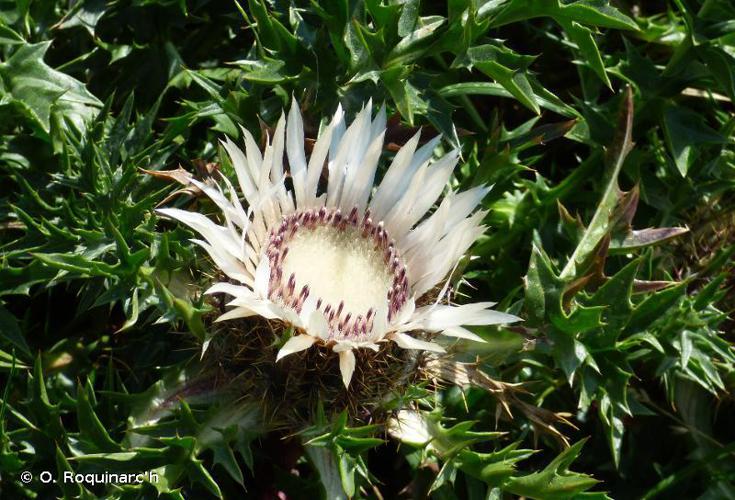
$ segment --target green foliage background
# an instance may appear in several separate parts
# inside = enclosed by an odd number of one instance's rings
[[[735,7],[729,0],[607,1],[600,0],[298,1],[68,0],[2,0],[0,12],[0,495],[7,498],[65,496],[131,498],[250,495],[267,497],[280,489],[293,498],[338,494],[373,495],[419,497],[432,488],[434,498],[605,498],[735,498],[735,356],[732,318],[735,184],[734,114],[735,84]],[[488,344],[459,343],[454,352],[500,381],[527,383],[525,401],[549,411],[571,413],[576,428],[563,429],[571,449],[547,433],[537,434],[527,412],[495,422],[498,399],[480,389],[449,389],[432,397],[439,444],[431,451],[398,446],[378,430],[323,420],[303,434],[307,447],[286,445],[278,436],[258,434],[245,406],[192,399],[179,403],[175,388],[208,337],[211,307],[197,294],[209,280],[210,263],[189,244],[189,231],[159,221],[153,212],[177,187],[140,169],[200,171],[205,163],[221,161],[218,141],[225,135],[238,139],[241,125],[256,133],[272,126],[293,95],[300,102],[311,139],[340,102],[352,114],[370,97],[392,113],[387,140],[400,146],[417,126],[463,149],[463,161],[453,182],[456,189],[492,183],[485,205],[490,229],[474,248],[464,276],[476,289],[464,288],[473,300],[488,299],[526,319],[521,327],[478,330]],[[158,483],[120,487],[23,484],[20,471],[138,471],[157,469],[164,479]]]

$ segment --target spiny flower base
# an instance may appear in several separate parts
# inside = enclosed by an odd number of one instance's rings
[[[391,343],[383,343],[378,352],[363,349],[356,353],[359,362],[348,391],[342,383],[337,354],[327,347],[306,350],[275,363],[273,361],[279,346],[277,341],[289,328],[284,323],[257,318],[246,319],[222,323],[204,358],[205,366],[218,371],[219,387],[233,397],[258,402],[262,408],[264,421],[269,428],[295,431],[314,423],[317,409],[320,403],[328,414],[336,414],[346,409],[351,419],[363,423],[383,423],[389,416],[384,407],[386,401],[402,395],[408,387],[419,382],[424,355],[418,351],[404,350]]]

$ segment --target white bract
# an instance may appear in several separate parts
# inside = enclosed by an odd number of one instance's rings
[[[519,320],[515,316],[491,310],[489,301],[459,306],[439,304],[446,286],[431,305],[416,308],[416,301],[443,282],[472,243],[483,233],[483,211],[473,212],[488,190],[481,186],[462,192],[449,192],[427,217],[445,190],[459,155],[456,150],[433,162],[431,157],[438,138],[418,148],[419,132],[398,151],[378,187],[374,189],[374,178],[383,147],[386,119],[384,107],[373,120],[369,103],[347,127],[341,107],[318,137],[307,163],[301,114],[294,101],[288,116],[280,118],[273,136],[262,154],[251,134],[244,129],[245,151],[227,139],[223,144],[234,167],[246,209],[232,184],[223,176],[224,187],[191,180],[221,209],[224,226],[200,214],[168,207],[158,212],[187,224],[203,237],[192,241],[202,246],[230,281],[215,284],[206,293],[224,293],[234,297],[228,304],[232,308],[217,321],[254,316],[282,320],[294,326],[297,333],[284,344],[277,356],[277,360],[318,343],[332,348],[339,356],[343,383],[348,386],[355,368],[354,348],[369,348],[377,351],[381,342],[393,341],[402,348],[443,352],[442,346],[418,338],[410,332],[437,332],[449,336],[482,341],[463,326],[506,323]],[[286,189],[283,162],[285,148],[294,189]],[[328,170],[326,193],[317,192],[325,162]]]

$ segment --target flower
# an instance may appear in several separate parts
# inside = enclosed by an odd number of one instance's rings
[[[420,132],[413,136],[397,153],[377,188],[373,189],[376,170],[382,152],[386,120],[384,107],[373,120],[371,103],[363,108],[347,128],[341,107],[319,135],[307,163],[302,118],[294,100],[287,119],[282,115],[262,154],[248,130],[243,130],[245,144],[244,152],[228,139],[222,143],[233,164],[247,212],[230,181],[223,175],[223,186],[191,180],[221,209],[225,225],[220,225],[201,214],[173,208],[158,209],[159,213],[187,224],[204,238],[191,240],[203,247],[230,281],[214,284],[206,293],[224,293],[233,297],[226,312],[217,321],[254,316],[281,320],[293,326],[296,333],[279,350],[276,361],[317,344],[328,346],[338,354],[343,384],[348,387],[356,366],[354,349],[367,348],[377,351],[381,342],[392,341],[402,348],[443,352],[441,345],[419,338],[411,332],[433,332],[459,338],[483,341],[463,326],[500,324],[517,321],[517,317],[489,309],[495,304],[486,301],[457,306],[439,303],[448,290],[448,276],[471,245],[486,229],[480,224],[487,212],[474,210],[489,189],[481,186],[462,192],[448,192],[430,216],[429,212],[441,197],[460,155],[456,149],[435,161],[431,159],[439,137],[418,148]],[[417,301],[445,281],[443,288],[430,304],[417,307]],[[283,161],[284,148],[287,155],[293,188],[286,188]],[[329,173],[325,192],[319,193],[318,186],[325,162]]]

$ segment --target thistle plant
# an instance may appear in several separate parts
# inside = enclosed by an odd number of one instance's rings
[[[604,0],[364,0],[134,1],[0,2],[0,498],[536,498],[729,498],[735,496],[733,303],[735,177],[734,126],[735,9],[729,0],[608,1]]]
[[[200,214],[169,208],[158,212],[188,224],[205,239],[193,241],[203,247],[229,281],[215,283],[206,294],[224,293],[234,298],[226,304],[233,307],[216,321],[257,316],[277,323],[272,330],[292,333],[279,350],[275,362],[318,344],[338,354],[342,381],[348,390],[356,366],[355,350],[370,349],[378,353],[385,342],[390,340],[403,349],[444,353],[442,345],[420,338],[432,334],[483,341],[462,325],[488,325],[518,321],[515,316],[490,310],[491,302],[460,305],[448,305],[449,274],[482,231],[483,212],[472,213],[488,190],[484,187],[445,196],[433,214],[427,216],[447,184],[459,156],[455,150],[432,162],[431,157],[438,140],[432,140],[418,149],[419,132],[398,151],[378,187],[373,191],[375,174],[383,147],[386,120],[385,107],[372,119],[372,105],[366,106],[347,128],[340,108],[316,141],[307,165],[304,150],[303,122],[296,102],[292,104],[287,126],[284,115],[280,118],[273,137],[261,155],[251,134],[244,130],[246,153],[228,140],[225,145],[247,204],[244,208],[232,183],[223,176],[224,189],[192,179],[191,183],[204,192],[220,209],[226,225],[218,225]],[[293,190],[286,190],[283,162],[284,145],[287,152]],[[362,379],[364,386],[384,377],[379,367]],[[317,190],[326,164],[325,192]]]

